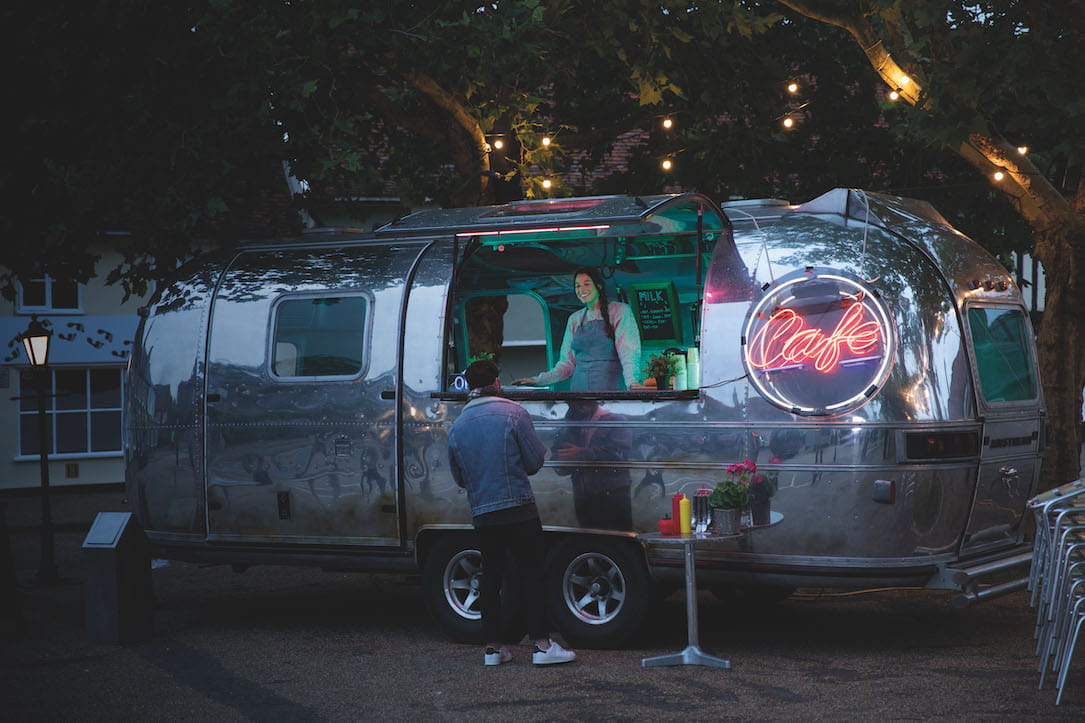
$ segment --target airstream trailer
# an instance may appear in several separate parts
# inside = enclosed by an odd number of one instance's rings
[[[771,522],[735,539],[697,547],[698,580],[717,589],[918,585],[958,591],[963,602],[1017,587],[1017,580],[981,590],[982,575],[1029,562],[1022,538],[1023,504],[1036,488],[1045,418],[1029,318],[1013,280],[997,262],[923,202],[840,188],[799,206],[772,200],[717,203],[700,194],[595,197],[515,202],[501,206],[416,212],[371,233],[334,230],[243,246],[226,256],[197,259],[158,292],[141,321],[128,376],[126,468],[129,501],[158,556],[206,563],[315,565],[330,569],[419,573],[427,604],[443,629],[466,640],[480,631],[477,597],[479,564],[466,497],[448,472],[446,434],[467,399],[459,373],[473,356],[496,353],[507,395],[525,405],[548,448],[576,434],[608,440],[607,451],[578,459],[550,458],[533,483],[548,542],[547,600],[555,626],[577,645],[619,645],[643,622],[652,585],[681,579],[680,552],[639,539],[671,511],[672,496],[712,487],[729,464],[750,459],[773,485]],[[641,359],[675,348],[688,359],[684,388],[568,390],[565,382],[544,388],[513,387],[510,381],[551,368],[559,352],[567,319],[580,305],[572,291],[572,272],[585,265],[602,271],[610,299],[629,304],[639,329]],[[592,514],[591,484],[606,477],[629,515],[618,525]]]

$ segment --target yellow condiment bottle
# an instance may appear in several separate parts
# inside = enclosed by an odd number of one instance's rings
[[[680,502],[680,530],[681,534],[690,534],[691,530],[691,503],[688,497],[683,496],[682,500]]]

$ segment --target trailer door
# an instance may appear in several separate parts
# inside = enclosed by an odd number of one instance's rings
[[[212,305],[207,366],[206,454],[208,538],[220,542],[397,547],[402,545],[395,403],[405,279],[421,247],[417,245],[392,246],[371,244],[260,249],[240,254],[222,280]]]
[[[967,327],[973,353],[974,377],[977,381],[979,410],[983,420],[979,474],[972,510],[962,544],[962,554],[967,555],[1019,541],[1026,500],[1032,495],[1038,479],[1041,450],[1041,425],[1045,422],[1030,325],[1022,308],[975,304],[966,309]]]

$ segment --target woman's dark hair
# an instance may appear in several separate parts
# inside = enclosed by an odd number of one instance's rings
[[[604,283],[600,273],[595,267],[581,267],[574,272],[574,289],[576,277],[583,274],[589,276],[599,292],[600,310],[602,318],[608,338],[615,339],[615,331],[612,325],[609,315],[609,306]]]

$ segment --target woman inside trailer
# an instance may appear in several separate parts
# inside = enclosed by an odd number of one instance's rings
[[[604,283],[598,269],[583,266],[574,273],[574,293],[585,307],[569,316],[557,363],[552,369],[540,373],[533,377],[517,379],[513,383],[518,385],[549,386],[570,378],[570,391],[618,390],[643,388],[636,380],[641,345],[639,331],[632,309],[624,303],[608,300]]]

